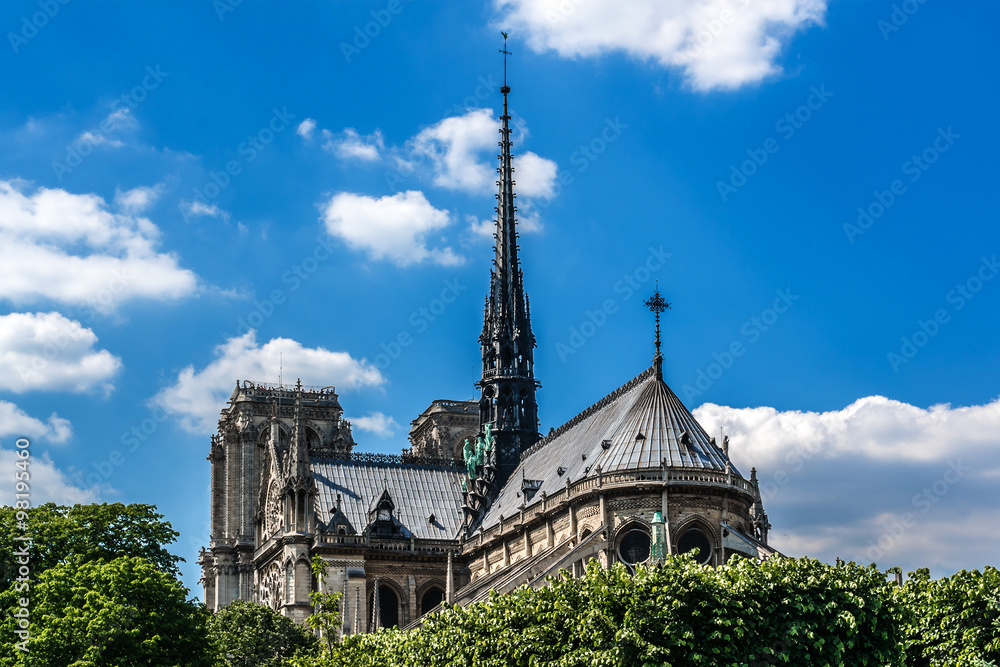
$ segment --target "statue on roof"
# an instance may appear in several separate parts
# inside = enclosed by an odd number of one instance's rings
[[[463,452],[463,456],[466,466],[469,478],[474,479],[476,476],[475,472],[476,466],[476,455],[473,446],[468,438],[466,438],[464,443]]]

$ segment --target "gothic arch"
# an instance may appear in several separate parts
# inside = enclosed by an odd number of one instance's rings
[[[717,532],[706,518],[699,515],[693,515],[680,522],[672,532],[671,542],[674,546],[675,553],[683,553],[689,550],[690,545],[695,544],[700,550],[703,547],[696,543],[701,542],[692,533],[700,532],[708,546],[710,553],[699,553],[697,560],[703,563],[712,563],[721,543],[721,539]],[[682,539],[686,544],[682,545]]]

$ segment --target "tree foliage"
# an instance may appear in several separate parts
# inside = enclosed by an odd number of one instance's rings
[[[31,636],[27,644],[28,652],[19,652],[8,646],[0,664],[30,667],[130,667],[135,664],[153,667],[209,667],[211,663],[206,634],[204,608],[186,599],[186,590],[173,575],[163,572],[145,559],[127,556],[110,560],[87,560],[78,555],[41,573],[31,589]],[[2,625],[5,636],[14,636],[13,617],[6,617]],[[9,589],[2,594],[8,606],[15,591]]]
[[[963,570],[949,577],[932,580],[927,569],[921,569],[911,574],[900,592],[911,613],[905,620],[904,629],[906,642],[907,664],[916,667],[944,665],[959,667],[979,667],[992,664],[1000,664],[1000,570],[987,566],[981,574],[977,569],[971,572]]]
[[[342,623],[340,608],[342,593],[324,593],[322,589],[328,565],[322,557],[315,555],[311,562],[311,570],[318,584],[318,590],[310,592],[310,601],[314,612],[307,619],[308,626],[316,630],[325,643],[328,655],[332,655],[333,647]]]
[[[662,568],[639,567],[634,575],[621,565],[605,570],[592,561],[582,579],[552,578],[547,586],[537,589],[527,587],[463,608],[450,606],[428,618],[421,628],[407,632],[396,629],[349,637],[335,647],[333,658],[311,664],[357,667],[420,665],[428,666],[638,666],[653,665],[690,666],[795,664],[804,665],[902,665],[901,600],[881,571],[852,564],[832,568],[815,560],[775,558],[761,564],[741,559],[719,569],[700,566],[687,556],[669,558]]]
[[[305,627],[263,605],[245,601],[234,601],[210,617],[207,624],[209,639],[212,645],[217,667],[283,667],[290,664],[290,658],[317,655],[319,644],[315,636]]]
[[[28,532],[33,538],[30,550],[31,570],[37,574],[79,555],[85,561],[101,560],[108,561],[121,556],[134,556],[144,558],[166,574],[179,575],[178,562],[184,560],[168,552],[165,546],[175,541],[178,534],[153,505],[120,503],[77,505],[70,507],[49,503],[28,510]],[[15,542],[14,537],[24,534],[18,526],[16,515],[19,510],[9,507],[0,507],[0,589],[6,589],[10,584],[16,570],[13,555]]]

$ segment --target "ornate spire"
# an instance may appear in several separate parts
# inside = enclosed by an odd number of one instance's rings
[[[536,345],[532,331],[518,255],[515,200],[508,102],[510,87],[507,82],[507,35],[503,32],[505,66],[504,83],[500,89],[503,99],[499,146],[501,150],[499,156],[494,260],[490,275],[490,293],[485,303],[484,324],[480,341],[482,349],[483,375],[477,385],[482,391],[480,403],[480,429],[491,423],[496,446],[497,484],[502,485],[519,461],[520,454],[538,439],[537,405],[534,393],[538,385],[533,374],[533,351]]]
[[[660,332],[660,314],[670,308],[670,304],[663,299],[659,290],[657,281],[655,290],[652,296],[643,303],[649,310],[655,313],[655,344],[654,367],[658,379],[662,380],[662,362]]]

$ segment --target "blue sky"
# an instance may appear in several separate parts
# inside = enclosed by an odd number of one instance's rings
[[[197,593],[196,548],[207,542],[208,435],[237,379],[277,382],[280,358],[284,381],[337,387],[360,449],[395,453],[405,446],[409,423],[433,398],[471,398],[480,367],[477,339],[491,256],[490,226],[502,68],[499,29],[511,31],[510,79],[525,280],[532,304],[542,430],[558,425],[646,368],[652,356],[652,317],[640,306],[657,281],[674,308],[664,316],[665,378],[709,431],[731,433],[736,463],[760,470],[776,546],[789,554],[930,567],[936,575],[993,562],[1000,546],[998,328],[997,93],[990,64],[998,61],[994,2],[779,0],[764,8],[744,0],[636,2],[626,14],[612,0],[300,2],[244,1],[133,2],[44,0],[0,5],[0,445],[11,468],[14,438],[29,435],[35,457],[34,500],[154,502],[180,531],[186,583]]]

